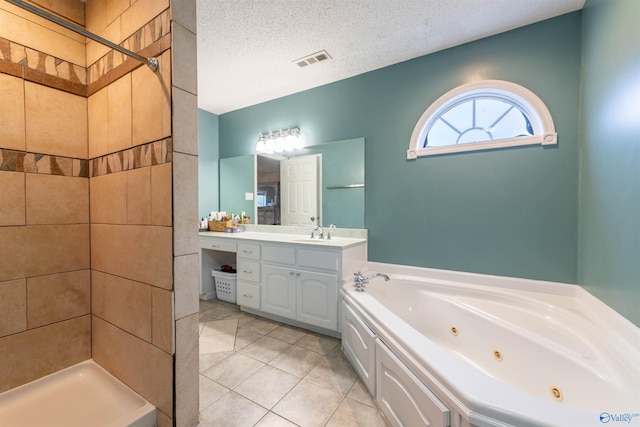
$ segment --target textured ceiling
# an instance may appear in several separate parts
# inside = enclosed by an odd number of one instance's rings
[[[440,50],[580,9],[584,6],[585,0],[197,0],[198,76],[199,107],[217,115],[350,77]],[[325,49],[333,58],[301,69],[292,61]]]

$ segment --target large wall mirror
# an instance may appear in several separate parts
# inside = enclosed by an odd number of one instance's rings
[[[239,156],[220,160],[220,210],[230,213],[250,212],[254,224],[308,226],[319,224],[323,226],[334,224],[341,228],[364,228],[364,137],[309,146],[295,152]]]

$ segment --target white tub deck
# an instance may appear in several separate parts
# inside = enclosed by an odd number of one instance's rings
[[[601,414],[634,414],[628,425],[640,425],[640,330],[579,287],[574,285],[430,270],[371,263],[368,273],[383,272],[391,276],[391,282],[373,278],[363,293],[354,292],[350,282],[342,290],[343,297],[374,330],[425,383],[443,389],[443,395],[454,396],[450,402],[461,413],[466,413],[473,425],[496,425],[493,421],[522,426],[574,426],[601,425]]]
[[[10,427],[32,427],[36,426],[59,427],[154,427],[156,423],[155,407],[134,392],[91,360],[88,360],[24,385],[0,394],[0,425]]]

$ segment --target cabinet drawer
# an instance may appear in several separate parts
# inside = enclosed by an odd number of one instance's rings
[[[260,245],[256,244],[238,243],[237,253],[238,257],[256,260],[260,260]]]
[[[338,253],[333,251],[323,251],[304,249],[298,249],[298,266],[302,267],[327,270],[332,271],[338,271]]]
[[[216,250],[221,251],[232,252],[236,252],[237,248],[235,242],[226,241],[222,239],[210,238],[204,237],[200,237],[200,247],[204,249]]]
[[[262,260],[265,261],[281,264],[294,265],[295,263],[295,248],[290,246],[274,246],[262,245]]]
[[[242,280],[246,280],[254,282],[260,282],[260,263],[256,262],[239,259],[237,263],[237,273],[238,279]]]
[[[260,309],[260,286],[258,285],[240,282],[239,281],[237,292],[237,304],[239,305],[256,309]]]

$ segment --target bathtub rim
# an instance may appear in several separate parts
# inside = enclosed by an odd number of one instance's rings
[[[352,282],[346,281],[340,291],[340,295],[369,325],[389,348],[427,385],[434,390],[445,404],[475,425],[483,427],[495,427],[513,424],[521,426],[590,425],[601,425],[598,415],[602,411],[590,412],[558,404],[513,388],[476,370],[465,362],[454,357],[445,349],[440,347],[409,325],[366,292],[357,294],[351,287]],[[369,262],[365,273],[381,272],[392,275],[392,278],[421,282],[436,282],[440,284],[458,286],[487,286],[530,291],[570,297],[579,299],[584,309],[592,311],[594,316],[611,326],[613,324],[617,341],[640,344],[640,329],[577,285],[440,270]],[[373,313],[384,309],[390,317],[377,322]],[[536,413],[527,407],[532,400],[536,402]],[[429,353],[429,361],[420,354]],[[400,327],[403,333],[393,332]],[[419,349],[429,349],[420,353]]]
[[[411,281],[427,281],[447,285],[500,288],[512,291],[523,291],[560,296],[573,297],[581,304],[579,308],[583,312],[588,312],[608,326],[609,331],[621,342],[625,343],[637,351],[640,347],[640,328],[579,285],[560,282],[555,282],[523,278],[493,275],[456,271],[374,262],[368,261],[365,272],[381,272],[392,275],[397,279],[403,279]],[[343,285],[349,285],[349,281]]]

